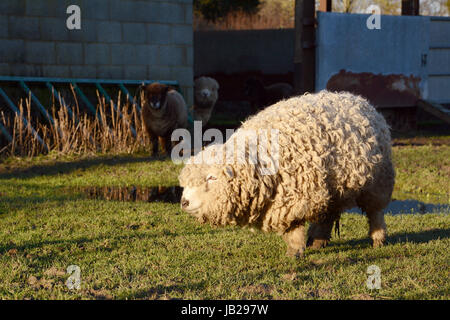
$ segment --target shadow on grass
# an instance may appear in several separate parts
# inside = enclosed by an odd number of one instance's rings
[[[164,230],[160,230],[157,232],[149,233],[148,231],[144,232],[115,236],[105,236],[89,238],[83,237],[72,239],[58,239],[52,240],[34,241],[20,245],[17,245],[13,243],[9,243],[4,245],[0,245],[0,255],[8,252],[9,250],[14,249],[19,253],[23,253],[27,250],[38,248],[48,245],[53,245],[57,246],[70,247],[70,245],[76,245],[82,248],[84,244],[96,242],[102,243],[100,242],[107,240],[120,242],[132,240],[145,240],[165,238],[174,238],[180,236],[187,237],[185,236],[207,235],[219,233],[223,233],[223,229],[214,229],[212,230],[196,231],[183,233],[171,232],[167,232]],[[98,251],[105,249],[99,246]],[[108,249],[109,252],[115,249],[113,249]]]
[[[299,264],[295,271],[298,273],[296,279],[303,282],[312,281],[313,278],[309,271],[319,268],[328,268],[334,266],[344,267],[361,263],[368,264],[377,262],[381,260],[393,258],[393,253],[388,251],[376,251],[371,248],[371,244],[369,239],[358,239],[337,243],[332,241],[329,246],[324,249],[307,249],[305,257],[298,261]],[[399,243],[426,243],[433,240],[444,239],[450,238],[450,229],[434,229],[415,233],[400,233],[389,236],[385,245],[387,246]],[[348,256],[337,261],[332,259],[326,259],[326,254],[337,254],[341,252],[356,250],[367,249],[374,250],[372,254],[365,255],[361,257],[359,254],[356,256]],[[316,258],[312,258],[311,255],[322,252],[324,257]]]
[[[163,161],[169,159],[166,157],[144,157],[122,156],[114,156],[116,157],[111,157],[88,159],[83,159],[65,162],[57,162],[40,165],[36,165],[24,168],[14,168],[10,170],[6,169],[0,170],[0,179],[21,178],[32,178],[38,176],[48,176],[69,173],[79,169],[85,169],[99,165],[105,165],[109,166],[120,165],[131,163],[135,163],[155,161]]]
[[[33,195],[27,196],[8,197],[4,196],[0,198],[2,202],[7,203],[4,207],[11,211],[12,210],[17,210],[28,209],[32,206],[37,207],[35,206],[50,202],[56,202],[60,204],[65,204],[72,201],[75,201],[86,198],[81,194],[54,194],[51,198]],[[7,213],[0,205],[0,216],[6,215]],[[55,193],[60,190],[55,189]]]
[[[405,242],[414,243],[426,243],[433,240],[444,239],[450,238],[450,229],[434,229],[418,232],[413,232],[397,233],[387,236],[385,246],[391,245],[399,243],[407,243]],[[336,247],[343,246],[364,246],[371,247],[371,240],[368,238],[365,239],[351,240],[338,244],[334,244]],[[333,242],[331,242],[332,246]]]
[[[162,285],[162,284],[152,287],[148,289],[142,289],[131,292],[127,295],[127,299],[157,299],[162,296],[167,294],[174,293],[182,294],[187,291],[198,290],[203,290],[207,287],[205,281],[202,281],[194,283],[184,284]]]

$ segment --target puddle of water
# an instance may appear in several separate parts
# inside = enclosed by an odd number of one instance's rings
[[[382,212],[396,215],[397,214],[415,214],[438,213],[450,213],[450,205],[446,204],[441,204],[425,203],[417,200],[409,199],[407,200],[395,200],[391,201],[387,207]],[[356,213],[362,213],[361,209],[357,208],[352,208],[351,210],[347,210],[347,212]]]
[[[163,186],[153,187],[140,187],[133,186],[129,187],[85,187],[79,190],[91,199],[111,200],[120,201],[132,201],[155,202],[179,203],[182,195],[183,188],[176,186],[167,187]],[[450,213],[450,205],[448,199],[441,198],[441,203],[428,203],[412,199],[401,200],[393,199],[384,211],[385,213],[396,214],[415,214],[438,213]],[[359,208],[354,208],[345,212],[358,213],[363,213]],[[449,204],[443,204],[446,202]]]
[[[157,202],[179,203],[182,195],[182,188],[177,186],[167,187],[162,186],[156,187],[138,187],[132,186],[130,187],[83,187],[80,191],[85,194],[91,199],[111,200],[122,201],[134,201]]]

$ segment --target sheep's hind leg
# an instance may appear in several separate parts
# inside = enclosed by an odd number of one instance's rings
[[[170,135],[169,137],[166,137],[162,138],[161,143],[163,147],[163,153],[168,156],[171,156],[172,147],[172,143]]]
[[[159,137],[151,135],[150,139],[152,147],[152,156],[157,156],[158,154],[158,138]]]
[[[322,223],[311,223],[308,231],[308,235],[307,246],[316,249],[322,248],[327,246],[329,241],[330,241],[332,228],[333,226],[334,220],[329,221]]]
[[[384,218],[384,214],[382,210],[376,211],[366,211],[369,222],[369,235],[373,242],[373,247],[375,248],[383,246],[386,238],[387,230]]]
[[[290,229],[283,234],[283,238],[287,245],[288,246],[286,255],[288,256],[299,258],[302,257],[306,247],[305,238],[305,229],[304,224],[300,224]]]

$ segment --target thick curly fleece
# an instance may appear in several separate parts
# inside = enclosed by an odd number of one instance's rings
[[[390,200],[394,179],[394,173],[391,161],[391,142],[389,129],[384,119],[365,99],[345,92],[339,93],[323,91],[315,94],[308,94],[278,102],[245,121],[240,128],[246,130],[279,129],[279,169],[275,175],[261,175],[258,169],[258,164],[194,164],[194,157],[182,170],[179,179],[182,187],[196,187],[196,196],[201,198],[201,206],[194,214],[202,222],[209,222],[214,225],[249,225],[263,230],[283,233],[306,221],[318,223],[337,219],[343,210],[357,205],[369,214],[382,210]],[[202,157],[207,153],[223,148],[232,143],[241,130],[239,130],[223,145],[209,147],[195,156]],[[217,179],[213,183],[204,181],[209,174],[215,175]]]

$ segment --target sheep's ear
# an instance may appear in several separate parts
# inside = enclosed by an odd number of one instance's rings
[[[230,166],[226,166],[224,170],[225,175],[229,178],[231,179],[235,177],[235,173],[233,168]]]
[[[220,88],[219,83],[218,84],[217,80],[211,78],[213,81],[215,85],[217,90]]]

